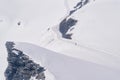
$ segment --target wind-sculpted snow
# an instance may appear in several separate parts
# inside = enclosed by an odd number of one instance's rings
[[[39,79],[44,80],[45,80],[45,76],[44,73],[45,69],[38,64],[37,64],[33,61],[28,58],[30,57],[26,55],[21,51],[19,50],[14,48],[14,45],[16,45],[12,42],[7,42],[6,45],[8,53],[8,59],[7,57],[8,62],[8,66],[5,72],[5,74],[6,80],[30,80],[31,77],[35,77],[36,79],[37,80],[41,80]]]
[[[16,45],[16,49],[17,48],[23,51],[28,55],[33,56],[31,57],[37,61],[37,62],[41,62],[46,68],[46,70],[47,70],[53,74],[54,78],[52,79],[48,79],[47,76],[51,76],[50,75],[46,75],[46,79],[47,80],[120,80],[120,71],[115,70],[110,68],[108,68],[102,65],[95,64],[90,62],[84,61],[83,60],[70,57],[63,54],[56,53],[52,51],[45,49],[33,44],[27,43],[19,43]],[[33,53],[35,54],[32,54]]]

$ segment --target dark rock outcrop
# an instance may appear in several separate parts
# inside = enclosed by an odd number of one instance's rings
[[[72,34],[67,34],[67,31],[73,26],[77,23],[77,20],[73,19],[74,18],[69,18],[67,21],[66,17],[60,24],[59,26],[59,30],[62,34],[62,37],[68,39],[73,39],[71,38]]]
[[[21,51],[15,48],[14,47],[15,44],[12,42],[8,42],[7,41],[6,46],[8,52],[8,56],[7,60],[8,62],[8,66],[5,72],[5,74],[6,80],[30,80],[31,77],[35,77],[36,79],[37,80],[45,80],[45,76],[44,73],[45,69],[38,64],[37,64],[33,61],[28,58],[30,57],[26,55]]]
[[[72,34],[73,33],[67,34],[67,33],[69,29],[77,23],[77,20],[76,20],[72,18],[71,19],[71,15],[81,8],[89,2],[89,0],[80,0],[74,7],[74,9],[70,11],[68,15],[66,16],[68,17],[66,17],[60,22],[59,27],[59,31],[61,32],[62,36],[62,38],[68,39],[72,39],[72,36],[71,38]]]
[[[71,15],[78,10],[88,3],[89,3],[89,0],[80,0],[80,2],[79,2],[75,5],[73,10],[70,11],[69,16]]]

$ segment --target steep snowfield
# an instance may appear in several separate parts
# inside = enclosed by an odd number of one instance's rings
[[[92,3],[89,5],[85,5],[87,6],[83,8],[74,14],[72,16],[77,19],[78,19],[78,23],[73,31],[74,35],[73,36],[73,41],[77,42],[79,44],[85,45],[94,49],[96,49],[107,53],[115,56],[120,57],[120,39],[120,30],[119,32],[120,26],[120,22],[119,24],[120,18],[120,5],[119,7],[120,1],[118,0],[104,0],[106,1],[100,0],[96,0],[92,5]]]
[[[5,80],[4,77],[4,71],[7,65],[6,59],[7,55],[7,53],[4,45],[6,40],[7,41],[26,42],[38,45],[39,46],[46,48],[53,51],[57,52],[59,52],[54,55],[59,55],[58,53],[72,57],[70,60],[74,61],[73,62],[77,61],[75,65],[82,63],[88,66],[93,67],[92,69],[88,68],[90,71],[97,67],[100,72],[100,75],[102,75],[101,73],[109,72],[105,74],[111,73],[109,75],[116,75],[110,80],[120,79],[120,78],[116,76],[120,73],[115,73],[115,74],[110,70],[103,67],[107,67],[112,68],[115,70],[120,70],[120,49],[119,51],[120,45],[120,39],[119,35],[120,35],[119,29],[120,23],[119,24],[120,18],[119,14],[120,14],[119,8],[120,10],[120,5],[119,7],[120,1],[118,0],[90,0],[90,2],[82,8],[80,9],[70,16],[78,21],[74,28],[70,33],[73,33],[72,38],[72,40],[68,40],[64,39],[61,37],[61,33],[59,31],[59,23],[68,15],[69,11],[73,9],[77,2],[80,2],[77,0],[54,0],[50,1],[46,0],[10,0],[12,1],[4,0],[0,0],[0,52],[0,63],[4,63],[0,66],[0,79]],[[71,63],[69,65],[69,57],[64,57],[68,59],[68,60],[65,59],[66,63],[67,62],[69,66]],[[52,67],[56,66],[57,62],[56,61],[54,65],[53,63],[50,64],[48,61],[49,65],[53,65]],[[105,76],[103,77],[93,78],[96,80],[98,80],[105,77]],[[31,48],[30,51],[32,48],[27,46],[23,49]],[[32,59],[36,55],[31,55]],[[84,69],[86,71],[82,71],[83,73],[87,71],[85,67]],[[102,66],[101,68],[96,66],[98,65]],[[49,59],[54,56],[52,54]],[[55,68],[55,71],[60,70]],[[96,74],[91,74],[92,77]],[[59,60],[63,59],[61,56]],[[90,61],[90,65],[88,65],[88,63]],[[61,65],[63,64],[60,60]],[[51,76],[52,74],[47,73]],[[73,59],[73,58],[77,58],[78,59]],[[59,80],[59,77],[56,79]],[[84,62],[84,61],[88,61],[88,62]],[[95,65],[93,64],[91,63],[95,63]],[[61,78],[61,74],[60,72],[60,76]],[[83,78],[86,80],[84,76]],[[38,58],[35,59],[39,60]],[[67,74],[64,75],[68,76]],[[20,23],[20,25],[17,24]],[[89,71],[88,74],[90,74]],[[107,76],[106,77],[109,80]],[[44,58],[47,60],[45,57]],[[77,65],[80,66],[82,65]],[[52,69],[51,67],[49,68]],[[84,68],[80,69],[81,70]]]
[[[99,65],[89,62],[84,61],[79,59],[77,59],[63,55],[56,53],[40,47],[29,43],[17,43],[16,48],[23,51],[28,55],[34,60],[37,62],[41,62],[39,63],[43,65],[41,66],[45,66],[46,70],[48,71],[46,75],[46,80],[82,80],[80,79],[85,80],[119,80],[120,78],[119,73],[120,75],[120,71],[115,70],[108,68],[104,66]]]
[[[64,5],[64,0],[59,1],[57,0],[47,1],[49,0],[24,0],[26,1],[22,0],[10,0],[12,1],[6,0],[0,0],[0,29],[1,33],[3,31],[2,28],[5,28],[3,27],[2,27],[4,22],[5,27],[7,24],[8,27],[9,24],[9,27],[8,29],[6,27],[5,31],[6,30],[10,30],[9,29],[10,28],[14,28],[12,27],[17,28],[18,28],[17,25],[18,27],[17,23],[20,22],[21,22],[21,26],[20,27],[26,26],[26,27],[31,25],[32,27],[34,24],[34,28],[38,28],[39,26],[39,29],[44,29],[42,28],[48,27],[57,23],[61,18],[62,17],[66,14],[66,7]]]
[[[74,27],[75,29],[72,30],[71,33],[73,33],[72,40],[66,40],[61,38],[61,34],[59,32],[58,26],[62,18],[59,17],[59,21],[58,19],[56,23],[56,19],[52,18],[51,18],[56,25],[52,24],[50,26],[46,26],[49,21],[43,21],[41,20],[44,19],[39,17],[34,19],[29,19],[28,23],[24,24],[24,18],[22,21],[20,26],[16,25],[12,26],[12,27],[8,34],[7,40],[23,42],[29,42],[43,47],[54,51],[63,54],[85,60],[99,64],[108,66],[116,69],[120,69],[119,48],[119,25],[120,25],[118,21],[119,21],[119,9],[118,11],[119,5],[119,1],[117,0],[105,0],[107,1],[101,0],[95,0],[97,1],[92,1],[87,4],[87,5],[80,9],[70,16],[71,17],[79,21],[78,22]],[[71,6],[69,3],[72,3],[72,2],[67,1],[70,2],[67,4]],[[63,10],[63,14],[64,14],[64,10],[62,9],[60,10]],[[48,20],[49,16],[48,18],[44,18]],[[29,15],[32,16],[34,15]]]
[[[46,0],[10,0],[12,1],[6,0],[0,0],[0,45],[0,63],[2,63],[2,65],[0,65],[0,78],[1,80],[5,80],[4,76],[4,72],[7,66],[7,53],[5,47],[5,42],[11,40],[10,37],[11,35],[12,41],[28,41],[29,43],[29,39],[31,41],[35,41],[31,39],[32,38],[36,38],[32,36],[36,36],[34,35],[39,34],[41,34],[42,31],[52,25],[56,24],[58,20],[62,18],[61,17],[66,14],[66,9],[64,5],[64,0],[54,0],[50,1]],[[19,21],[21,24],[20,26],[16,25],[18,24]],[[32,37],[27,39],[26,38],[27,36],[28,36]],[[22,33],[24,33],[23,34],[19,34]],[[36,34],[34,34],[32,33],[36,33]],[[23,35],[25,36],[23,37],[22,35]],[[37,29],[38,31],[36,31]],[[41,32],[39,33],[37,32]],[[8,37],[7,35],[8,33]],[[19,35],[19,39],[18,37]],[[32,31],[33,30],[35,31]],[[28,33],[29,32],[31,33]],[[40,35],[38,36],[39,37]],[[15,38],[17,39],[14,39]]]

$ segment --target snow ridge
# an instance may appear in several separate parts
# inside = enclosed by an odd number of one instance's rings
[[[44,73],[45,69],[38,64],[37,64],[33,61],[28,58],[30,57],[26,55],[21,51],[15,48],[14,47],[15,44],[12,42],[7,42],[6,45],[8,53],[8,57],[7,59],[9,64],[8,65],[7,70],[6,68],[5,74],[6,80],[30,80],[31,77],[33,77],[37,80],[45,80],[45,76]]]

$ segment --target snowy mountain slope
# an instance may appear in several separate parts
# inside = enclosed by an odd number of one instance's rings
[[[81,80],[79,79],[86,80],[102,80],[100,79],[105,80],[119,80],[120,78],[119,73],[120,75],[120,72],[116,70],[111,69],[104,66],[99,65],[89,62],[84,61],[79,59],[72,58],[61,54],[56,53],[40,47],[29,43],[17,43],[15,47],[20,50],[21,50],[31,57],[33,57],[31,58],[37,62],[41,62],[42,65],[45,66],[48,71],[51,72],[54,77],[54,79],[46,79],[47,80],[67,80],[65,79],[70,80]],[[47,74],[46,77],[47,78]]]
[[[117,62],[117,68],[120,64],[118,63],[120,63],[119,58],[120,58],[119,53],[119,25],[120,27],[119,21],[120,17],[119,15],[120,11],[118,10],[120,7],[118,6],[120,3],[118,0],[113,1],[113,0],[104,1],[98,0],[93,2],[95,3],[94,4],[92,3],[88,4],[79,10],[74,13],[74,14],[69,17],[77,20],[77,24],[73,27],[74,29],[69,33],[73,34],[71,42],[76,45],[85,49],[85,48],[88,50],[81,50],[81,48],[73,50],[71,46],[60,50],[67,53],[70,52],[77,53],[83,51],[84,51],[83,55],[82,56],[85,55],[89,61],[100,63],[108,64],[110,66],[111,64],[115,65]],[[105,17],[104,21],[101,21],[102,15],[104,19]],[[93,55],[97,58],[96,60],[91,60],[94,59],[93,56]],[[88,54],[90,52],[92,51],[93,54],[94,55],[90,54],[92,53]],[[93,59],[88,58],[91,57],[92,55],[92,58]],[[85,53],[87,53],[87,57],[85,54]],[[89,52],[85,52],[85,51],[89,51]],[[78,57],[78,55],[77,54],[76,56]],[[70,51],[68,50],[69,48],[70,50]],[[67,39],[66,41],[68,42]],[[95,55],[94,53],[95,51]],[[105,18],[106,17],[108,18]],[[64,47],[64,44],[63,45]],[[74,54],[73,55],[75,56]],[[80,56],[82,55],[79,55]]]
[[[30,39],[31,42],[33,40],[31,39],[35,35],[31,35],[31,37],[26,40],[25,39],[24,37],[19,34],[18,34],[19,32],[24,33],[25,33],[24,36],[28,36],[31,34],[26,34],[29,32],[32,33],[41,32],[48,28],[48,26],[55,24],[56,24],[57,20],[58,22],[64,14],[65,16],[66,10],[66,9],[64,5],[64,0],[59,0],[61,1],[55,0],[50,1],[46,0],[10,0],[12,1],[6,0],[0,0],[0,45],[0,63],[4,63],[1,65],[0,66],[0,78],[1,80],[5,80],[4,75],[5,70],[7,66],[7,61],[6,63],[7,56],[5,46],[6,41],[9,41],[9,38],[10,36],[15,38],[14,34],[15,35],[18,36],[12,41],[16,41],[17,38],[18,40],[19,41],[27,41],[29,42],[28,39]],[[20,36],[22,37],[21,39],[17,37],[19,36],[20,38]],[[37,28],[35,29],[39,31],[35,31],[34,29]],[[17,24],[20,22],[20,25]],[[37,33],[37,34],[41,34],[42,33]]]
[[[0,0],[0,31],[5,33],[5,31],[2,31],[4,27],[1,27],[4,25],[2,25],[4,22],[5,27],[8,27],[4,29],[7,31],[11,28],[19,26],[17,24],[18,22],[22,22],[21,23],[22,28],[23,26],[25,27],[26,25],[26,27],[31,25],[33,26],[34,24],[34,28],[38,28],[38,27],[42,29],[45,27],[47,27],[53,25],[57,23],[61,17],[63,17],[66,13],[66,9],[64,5],[64,0],[59,1],[57,0],[47,1],[49,0],[25,0],[27,1],[21,0],[14,0],[10,1],[6,0]],[[39,21],[41,22],[38,22]],[[8,25],[10,26],[7,26]]]
[[[119,69],[120,66],[119,54],[114,52],[107,51],[107,49],[112,51],[116,50],[115,49],[119,51],[119,42],[117,38],[119,38],[119,34],[118,29],[119,31],[119,27],[117,28],[111,25],[110,27],[112,28],[106,28],[109,27],[109,22],[111,23],[109,18],[105,18],[105,23],[102,19],[98,19],[103,17],[98,17],[101,16],[107,16],[109,9],[109,14],[111,14],[111,18],[114,13],[112,9],[113,8],[119,8],[117,4],[116,6],[113,5],[117,3],[112,0],[110,1],[93,1],[89,2],[86,6],[84,6],[69,17],[77,20],[77,23],[74,27],[73,25],[74,29],[69,33],[73,33],[72,38],[72,40],[65,40],[61,38],[61,34],[59,31],[59,20],[56,24],[58,23],[58,25],[44,26],[44,27],[39,24],[41,20],[37,19],[31,20],[31,24],[24,25],[19,27],[17,25],[12,28],[9,32],[7,38],[7,40],[23,42],[28,42],[39,45],[48,49],[64,54],[81,59],[100,64],[112,67],[118,69]],[[120,23],[116,22],[114,20],[112,24],[116,24],[117,25],[116,27],[120,25],[118,24]],[[115,40],[114,42],[111,38],[113,37],[109,35],[115,35],[115,33],[117,37],[113,36]],[[115,19],[119,19],[119,17],[120,16],[116,15]],[[101,12],[105,12],[107,10],[106,14],[105,14]],[[118,14],[117,10],[115,10],[117,15]],[[105,25],[106,22],[106,27],[100,25]],[[93,19],[95,19],[94,21],[93,23]],[[114,30],[115,32],[114,34],[113,32]],[[105,5],[106,8],[104,8]],[[118,34],[117,35],[116,32],[118,33]],[[103,9],[100,8],[102,8],[103,6]],[[99,13],[97,12],[100,11]],[[91,24],[90,26],[88,25]],[[102,31],[105,30],[107,31]],[[118,42],[118,44],[116,43],[117,42]]]
[[[96,0],[93,5],[88,5],[80,10],[73,15],[72,16],[79,21],[75,27],[75,28],[72,32],[74,33],[72,39],[73,37],[73,41],[77,42],[79,44],[85,45],[94,49],[100,50],[107,53],[112,54],[110,55],[120,56],[119,51],[120,46],[119,41],[120,39],[119,34],[120,36],[119,28],[120,30],[120,25],[119,21],[120,19],[120,15],[119,17],[120,12],[119,10],[120,8],[119,3],[120,5],[120,1],[116,0],[108,0],[104,1],[100,0]]]
[[[7,54],[5,47],[5,42],[7,41],[26,42],[30,43],[35,44],[48,49],[62,54],[82,60],[88,61],[97,64],[109,67],[115,69],[120,70],[120,64],[119,47],[120,49],[119,42],[119,33],[119,23],[120,15],[119,17],[120,11],[119,12],[120,5],[119,7],[120,1],[118,0],[90,0],[90,2],[70,16],[68,18],[72,18],[76,20],[78,20],[77,21],[76,25],[72,26],[74,28],[70,30],[69,29],[67,33],[74,34],[71,36],[72,40],[62,38],[61,34],[59,30],[59,25],[64,18],[65,20],[66,17],[73,8],[79,1],[77,0],[58,0],[54,0],[50,1],[44,0],[38,1],[40,0],[25,0],[27,1],[21,0],[22,1],[16,0],[9,1],[7,0],[0,0],[0,45],[1,52],[0,56],[1,60],[0,61],[4,65],[0,65],[1,73],[0,72],[1,77],[0,78],[4,80],[4,72],[6,68],[7,64],[6,60]],[[20,25],[17,24],[19,23]]]

